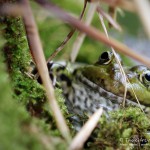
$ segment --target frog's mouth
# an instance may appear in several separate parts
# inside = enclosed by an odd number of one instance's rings
[[[100,96],[105,97],[105,99],[109,100],[113,103],[121,106],[124,100],[124,98],[120,96],[114,94],[110,92],[99,86],[93,82],[89,80],[85,77],[83,75],[79,75],[81,76],[78,76],[78,78],[80,81],[81,82],[85,85],[94,90],[98,92]],[[139,106],[138,103],[132,101],[128,99],[126,99],[126,106],[132,105],[137,106]],[[143,108],[145,107],[143,106],[142,106]]]

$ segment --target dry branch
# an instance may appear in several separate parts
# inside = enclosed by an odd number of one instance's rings
[[[99,120],[101,115],[102,115],[103,109],[101,108],[98,110],[97,110],[85,124],[82,128],[77,134],[72,141],[72,142],[69,149],[72,150],[78,150],[82,148],[85,142],[89,137],[96,126]]]
[[[48,100],[48,104],[49,104],[52,111],[54,115],[56,122],[58,128],[66,140],[69,142],[70,138],[70,136],[69,131],[62,114],[61,113],[61,112],[55,98],[54,91],[52,84],[50,80],[47,67],[46,62],[43,51],[37,28],[34,19],[28,0],[21,0],[22,4],[26,9],[26,10],[23,14],[23,18],[26,31],[29,45],[30,49],[35,61],[44,86],[45,88]]]
[[[67,13],[52,3],[45,0],[36,0],[36,2],[40,4],[43,7],[54,14],[56,16],[62,20],[69,23],[70,24],[79,30],[79,31],[84,32],[89,36],[96,40],[100,42],[102,42],[108,45],[113,47],[114,49],[119,51],[120,52],[133,58],[149,67],[150,67],[150,62],[149,58],[142,56],[136,52],[129,48],[125,45],[113,39],[112,38],[108,39],[107,38],[103,33],[96,29],[92,27],[90,27],[86,25],[80,21],[75,18],[71,16]]]

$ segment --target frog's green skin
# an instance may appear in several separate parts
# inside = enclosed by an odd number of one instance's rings
[[[125,69],[126,74],[130,82],[131,83],[128,82],[127,84],[124,82],[122,74],[121,75],[119,67],[116,62],[114,58],[110,58],[112,59],[110,63],[105,65],[106,64],[98,64],[89,66],[82,68],[80,68],[80,71],[83,75],[85,77],[94,83],[108,91],[116,95],[123,97],[125,88],[125,83],[127,87],[127,99],[137,102],[136,98],[137,97],[140,103],[147,106],[150,106],[150,81],[146,80],[144,76],[144,75],[148,73],[150,76],[150,69],[144,66],[136,66],[132,68],[127,70]],[[136,93],[136,97],[135,96]]]
[[[61,84],[65,98],[66,98],[66,103],[70,112],[79,113],[79,114],[86,113],[90,114],[97,110],[98,108],[103,107],[105,112],[111,111],[119,108],[123,101],[123,97],[124,93],[125,85],[122,74],[120,72],[119,66],[116,62],[113,54],[109,52],[104,52],[101,56],[97,62],[93,65],[89,65],[75,69],[74,73],[63,73],[59,71],[58,75],[59,81]],[[137,105],[135,95],[133,94],[135,93],[137,97],[141,104],[146,106],[150,106],[150,91],[149,87],[150,83],[145,76],[146,75],[150,76],[150,71],[147,67],[141,66],[136,66],[130,69],[124,69],[131,84],[127,83],[127,96],[126,105],[132,104]]]

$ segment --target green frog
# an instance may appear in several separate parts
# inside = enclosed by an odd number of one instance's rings
[[[124,97],[125,86],[126,84],[127,91],[125,104],[126,106],[131,105],[139,106],[136,99],[138,99],[145,113],[150,105],[150,69],[146,67],[141,65],[130,68],[124,68],[127,77],[129,82],[126,83],[120,71],[120,67],[115,58],[112,52],[107,51],[101,54],[98,60],[95,64],[91,65],[87,65],[80,67],[76,67],[73,71],[69,71],[64,67],[58,67],[55,71],[57,75],[57,81],[59,82],[63,92],[69,112],[77,114],[81,114],[85,113],[89,115],[93,114],[95,111],[101,107],[102,107],[106,115],[109,112],[118,109],[121,107],[124,100],[123,95]],[[49,65],[50,75],[52,79],[52,77],[52,64]],[[121,59],[119,55],[117,56],[121,63],[122,63]]]

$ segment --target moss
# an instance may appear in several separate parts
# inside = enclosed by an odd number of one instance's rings
[[[150,128],[150,123],[149,119],[139,108],[133,107],[129,107],[127,108],[118,110],[111,113],[110,114],[110,119],[103,117],[100,120],[100,128],[95,130],[95,132],[98,135],[93,145],[92,146],[96,147],[99,149],[109,149],[112,147],[116,149],[123,149],[123,150],[131,148],[135,149],[145,147],[143,148],[149,149],[150,147],[150,143],[146,143],[149,141],[150,137],[147,133]],[[137,141],[139,140],[140,142]]]
[[[36,102],[44,99],[44,91],[41,85],[36,82],[35,80],[31,79],[29,75],[28,74],[30,65],[31,57],[29,52],[29,48],[27,42],[26,36],[25,35],[23,26],[20,18],[14,18],[6,17],[4,18],[3,19],[3,24],[5,24],[6,25],[4,29],[3,30],[3,34],[5,38],[7,41],[5,45],[4,50],[5,55],[8,66],[12,81],[12,85],[16,94],[15,97],[16,98],[20,101],[26,104],[32,101],[33,103],[37,103]]]
[[[35,119],[31,118],[25,109],[24,106],[18,103],[12,98],[13,92],[11,89],[8,73],[7,75],[6,70],[6,65],[4,68],[4,63],[2,63],[2,58],[0,54],[0,91],[1,95],[0,116],[0,144],[0,149],[4,149],[9,150],[9,149],[22,150],[28,150],[26,149],[35,150],[44,150],[46,149],[44,145],[40,139],[42,134],[43,135],[49,139],[50,138],[51,139],[49,144],[50,148],[52,146],[58,148],[56,149],[66,148],[66,143],[60,138],[51,137],[51,132],[50,127],[47,123],[46,125],[44,120]],[[35,133],[31,128],[35,127],[39,129],[38,133]]]
[[[23,126],[27,123],[29,123],[31,119],[28,114],[25,110],[24,107],[16,103],[17,102],[12,99],[12,93],[13,93],[10,86],[9,77],[7,73],[5,68],[6,68],[2,62],[3,60],[1,54],[0,57],[0,91],[1,95],[0,114],[0,144],[0,149],[7,149],[24,150],[29,149],[33,150],[37,150],[44,149],[44,148],[40,142],[36,142],[38,141],[34,135],[30,133],[23,130]]]

